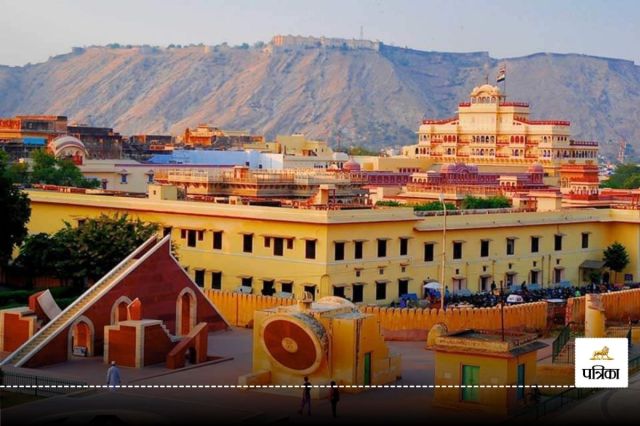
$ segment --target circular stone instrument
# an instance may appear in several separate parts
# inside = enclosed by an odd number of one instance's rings
[[[298,313],[291,315],[275,315],[267,319],[263,325],[263,334],[262,345],[274,362],[287,371],[299,374],[310,374],[318,369],[326,355],[328,347],[328,341],[327,334],[323,326],[311,316],[303,313]]]

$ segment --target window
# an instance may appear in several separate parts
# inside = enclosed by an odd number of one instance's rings
[[[506,243],[506,254],[509,255],[514,255],[515,253],[515,238],[507,238]]]
[[[387,283],[385,282],[376,282],[376,300],[385,300],[386,298],[386,287]]]
[[[539,271],[535,270],[531,270],[530,275],[530,283],[533,284],[539,284],[539,275],[540,275]]]
[[[564,237],[560,234],[556,234],[554,237],[554,249],[555,251],[559,251],[562,250],[562,237]]]
[[[293,293],[293,283],[291,282],[283,282],[281,285],[282,292],[291,293]]]
[[[462,259],[462,242],[453,242],[453,260]]]
[[[481,245],[480,256],[483,257],[488,257],[489,255],[489,245],[490,241],[488,240],[481,240]]]
[[[154,181],[154,175],[153,173],[149,173],[148,175],[147,173],[147,179],[148,177],[147,183],[153,183]]]
[[[243,252],[248,253],[252,253],[253,249],[253,234],[244,234],[243,237]]]
[[[401,297],[406,294],[408,293],[408,286],[409,282],[410,281],[401,279],[402,280],[398,280],[398,296]]]
[[[386,257],[387,253],[387,240],[383,239],[378,239],[377,242],[378,247],[377,248],[377,253],[378,257]]]
[[[274,240],[274,244],[273,251],[274,256],[283,256],[284,246],[284,242],[283,238],[279,238],[277,237],[272,240]]]
[[[581,234],[582,238],[581,239],[581,246],[584,250],[585,249],[589,248],[589,233],[586,232]]]
[[[432,243],[425,243],[424,248],[424,261],[426,262],[430,262],[434,260],[434,244]]]
[[[204,238],[204,231],[200,230],[198,230],[197,233],[198,237],[198,241],[202,241]]]
[[[217,271],[211,273],[212,285],[211,283],[212,289],[214,289],[220,290],[222,287],[222,273]]]
[[[127,174],[121,174],[121,178],[120,183],[123,184],[127,184]]]
[[[222,231],[217,231],[213,232],[213,249],[220,250],[222,249]]]
[[[270,296],[274,294],[275,292],[274,284],[274,280],[263,280],[262,295]]]
[[[182,228],[180,232],[181,238],[181,239],[185,239],[187,236],[187,230],[183,229]]]
[[[354,303],[363,302],[363,295],[364,285],[360,284],[354,284],[353,287],[353,300],[352,300]]]
[[[564,269],[562,268],[554,268],[554,283],[560,283],[563,279],[563,273]]]
[[[333,296],[335,296],[344,298],[345,296],[345,291],[343,286],[334,286],[333,291]]]
[[[164,227],[163,230],[163,236],[165,236],[170,235],[172,231],[172,227]]]
[[[271,247],[271,237],[264,237],[264,247],[267,248]]]
[[[400,256],[406,256],[408,253],[408,238],[400,238]]]
[[[335,245],[335,251],[334,256],[336,261],[339,261],[344,260],[344,253],[345,243],[343,242],[336,242]]]
[[[292,250],[293,248],[293,238],[290,238],[286,239],[287,244],[287,248],[288,250]]]
[[[187,245],[190,247],[196,247],[196,231],[194,230],[188,230],[187,232],[188,236],[187,240]]]
[[[363,246],[364,242],[362,241],[355,241],[354,250],[354,258],[357,259],[362,259],[363,257]]]
[[[308,259],[315,259],[316,257],[316,240],[306,240],[305,243],[305,258]]]
[[[480,385],[479,380],[479,371],[480,367],[476,366],[464,365],[462,367],[462,376],[461,381],[463,386],[461,390],[461,399],[464,401],[479,401],[479,388],[475,386]]]
[[[540,237],[531,237],[531,252],[534,253],[538,253],[539,251],[539,243]]]
[[[197,285],[201,287],[204,287],[204,281],[205,271],[203,270],[195,270],[194,280]]]
[[[314,285],[307,285],[305,286],[304,287],[304,292],[307,292],[311,294],[312,298],[312,300],[315,300],[316,288],[316,286]]]
[[[241,286],[246,287],[251,287],[252,285],[252,277],[242,277],[241,280]]]

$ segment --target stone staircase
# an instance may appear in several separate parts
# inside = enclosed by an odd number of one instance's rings
[[[44,326],[30,339],[0,363],[0,365],[12,364],[18,367],[25,363],[39,349],[52,339],[68,325],[74,321],[88,306],[100,296],[102,292],[116,282],[125,271],[139,259],[129,256],[83,294],[51,321]]]
[[[162,323],[161,326],[168,336],[173,343],[176,343],[181,341],[182,339],[182,337],[171,334],[170,330],[168,329],[164,323]]]

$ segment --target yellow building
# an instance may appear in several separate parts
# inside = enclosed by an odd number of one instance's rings
[[[549,176],[557,176],[561,164],[597,164],[598,143],[591,141],[579,141],[571,139],[569,122],[562,120],[530,120],[529,104],[521,102],[507,102],[505,97],[497,87],[486,84],[474,88],[470,95],[470,101],[459,103],[458,114],[454,117],[438,120],[424,120],[418,131],[418,144],[404,147],[403,154],[409,157],[422,157],[431,158],[444,162],[459,162],[476,164],[484,168],[492,166],[525,168],[536,163],[542,164]]]
[[[255,311],[253,330],[253,372],[239,378],[240,384],[260,385],[273,384],[301,384],[306,375],[313,384],[328,384],[333,380],[339,385],[376,385],[394,382],[400,375],[401,361],[399,355],[390,353],[382,336],[377,318],[373,315],[360,312],[352,303],[342,298],[328,297],[313,303],[309,293],[305,293],[306,297],[293,306],[285,306]]]
[[[548,346],[536,340],[536,336],[522,333],[508,333],[502,338],[501,333],[467,330],[447,335],[437,337],[432,348],[435,352],[435,385],[444,387],[435,388],[434,406],[456,409],[484,411],[496,415],[512,413],[526,404],[530,389],[525,386],[537,383],[537,350]],[[507,385],[510,387],[486,388],[479,386]]]
[[[170,233],[177,246],[181,263],[198,284],[206,288],[249,291],[258,294],[311,292],[316,298],[335,295],[348,298],[357,303],[386,304],[396,300],[401,294],[416,293],[422,298],[424,283],[441,277],[443,216],[416,216],[411,208],[397,208],[345,210],[315,210],[168,200],[158,194],[147,199],[28,190],[32,211],[29,232],[53,232],[63,227],[63,220],[72,223],[104,213],[128,213],[143,220],[158,223],[165,233]],[[576,284],[588,282],[589,267],[601,259],[604,248],[617,240],[627,248],[631,261],[624,273],[616,274],[620,280],[628,273],[635,279],[640,275],[640,212],[636,210],[582,209],[532,212],[451,215],[447,216],[445,282],[452,293],[466,288],[473,292],[488,290],[492,282],[506,284],[535,283],[546,286],[566,280]]]

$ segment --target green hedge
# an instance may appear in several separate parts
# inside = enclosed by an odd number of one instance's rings
[[[0,308],[6,308],[22,306],[26,306],[28,303],[29,296],[42,290],[4,290],[0,292]],[[69,304],[79,296],[81,292],[79,289],[71,287],[57,287],[49,289],[57,303],[62,307],[63,303]]]

